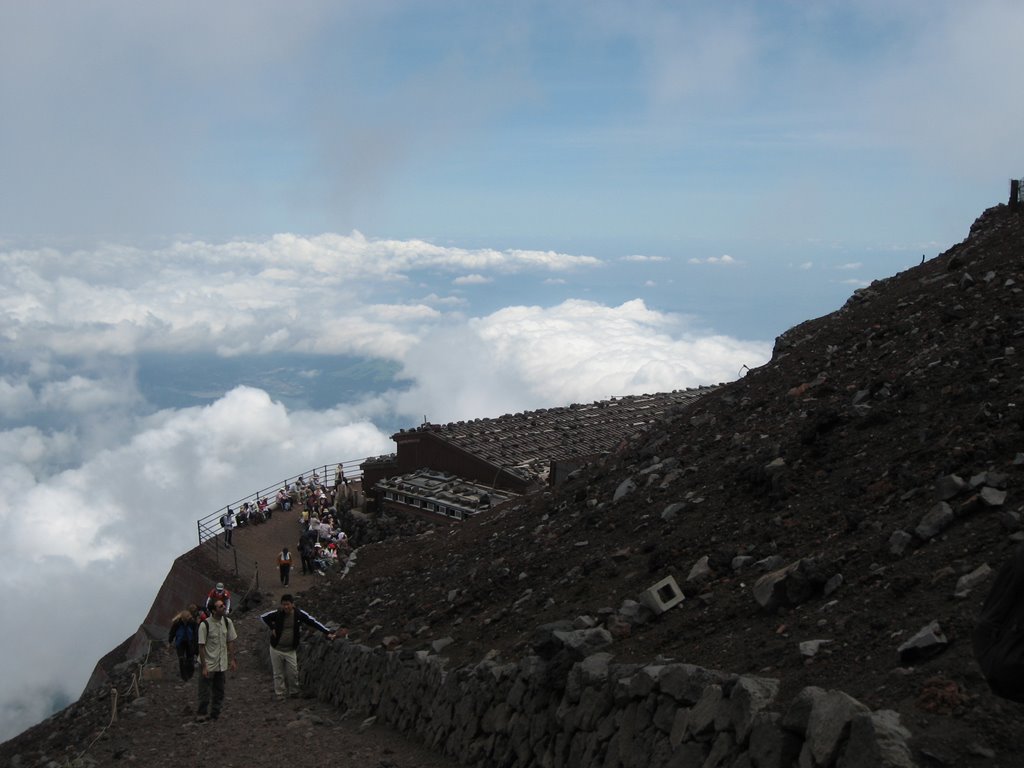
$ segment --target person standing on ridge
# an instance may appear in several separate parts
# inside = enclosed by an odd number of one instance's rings
[[[290,696],[297,696],[300,692],[298,681],[297,652],[301,635],[300,625],[304,624],[324,634],[332,641],[337,634],[303,610],[295,608],[293,595],[285,594],[281,596],[279,608],[265,612],[259,617],[270,629],[270,654],[276,699],[280,700]]]
[[[223,704],[225,693],[226,674],[228,670],[233,672],[237,670],[235,658],[235,643],[237,636],[232,620],[225,615],[225,602],[218,598],[213,604],[211,616],[199,625],[198,648],[202,674],[199,679],[197,721],[203,722],[209,719],[215,720],[219,717]]]

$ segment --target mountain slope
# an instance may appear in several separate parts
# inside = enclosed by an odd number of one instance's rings
[[[422,649],[438,638],[453,638],[444,652],[454,663],[476,661],[491,650],[513,659],[530,652],[537,625],[586,615],[612,628],[618,660],[650,660],[659,655],[732,672],[779,676],[784,700],[807,684],[841,689],[873,708],[895,708],[913,733],[921,764],[1013,764],[1024,734],[1021,708],[992,697],[973,660],[969,641],[973,620],[992,578],[983,578],[965,597],[952,597],[962,576],[1006,560],[1020,536],[1023,395],[1017,340],[1024,332],[1024,228],[1018,215],[999,205],[980,216],[967,239],[934,259],[856,292],[840,311],[796,326],[778,339],[771,362],[680,412],[559,489],[454,528],[440,524],[414,537],[364,547],[345,584],[324,584],[306,597],[317,613],[348,625],[357,642]],[[667,575],[674,576],[689,599],[656,620],[639,621],[627,602]],[[801,562],[762,607],[752,587],[769,569]],[[897,649],[934,620],[948,644],[916,654]],[[816,656],[802,655],[799,643],[818,640]],[[688,581],[694,565],[704,574]]]

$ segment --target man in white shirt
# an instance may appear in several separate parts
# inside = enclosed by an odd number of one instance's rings
[[[226,609],[224,600],[216,599],[212,606],[213,613],[209,618],[200,623],[198,645],[201,664],[201,675],[198,686],[198,704],[197,721],[216,720],[219,716],[224,701],[226,674],[229,669],[233,672],[238,668],[235,659],[235,643],[237,636],[232,620],[225,615]]]

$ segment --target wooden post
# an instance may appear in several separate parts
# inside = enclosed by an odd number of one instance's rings
[[[1020,179],[1010,179],[1010,193],[1009,204],[1010,210],[1018,210],[1020,206]]]

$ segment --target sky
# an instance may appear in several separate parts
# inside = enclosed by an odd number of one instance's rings
[[[769,360],[774,337],[798,322],[836,310],[858,289],[934,256],[963,239],[981,211],[1007,199],[1009,178],[1021,173],[1024,70],[1007,65],[1024,34],[1024,5],[1014,1],[889,0],[736,2],[414,0],[176,3],[0,1],[0,535],[10,551],[0,584],[14,606],[22,594],[46,595],[30,649],[16,632],[0,639],[0,739],[8,738],[79,695],[97,659],[137,629],[174,558],[195,544],[195,518],[308,467],[390,452],[395,429],[725,381]]]

